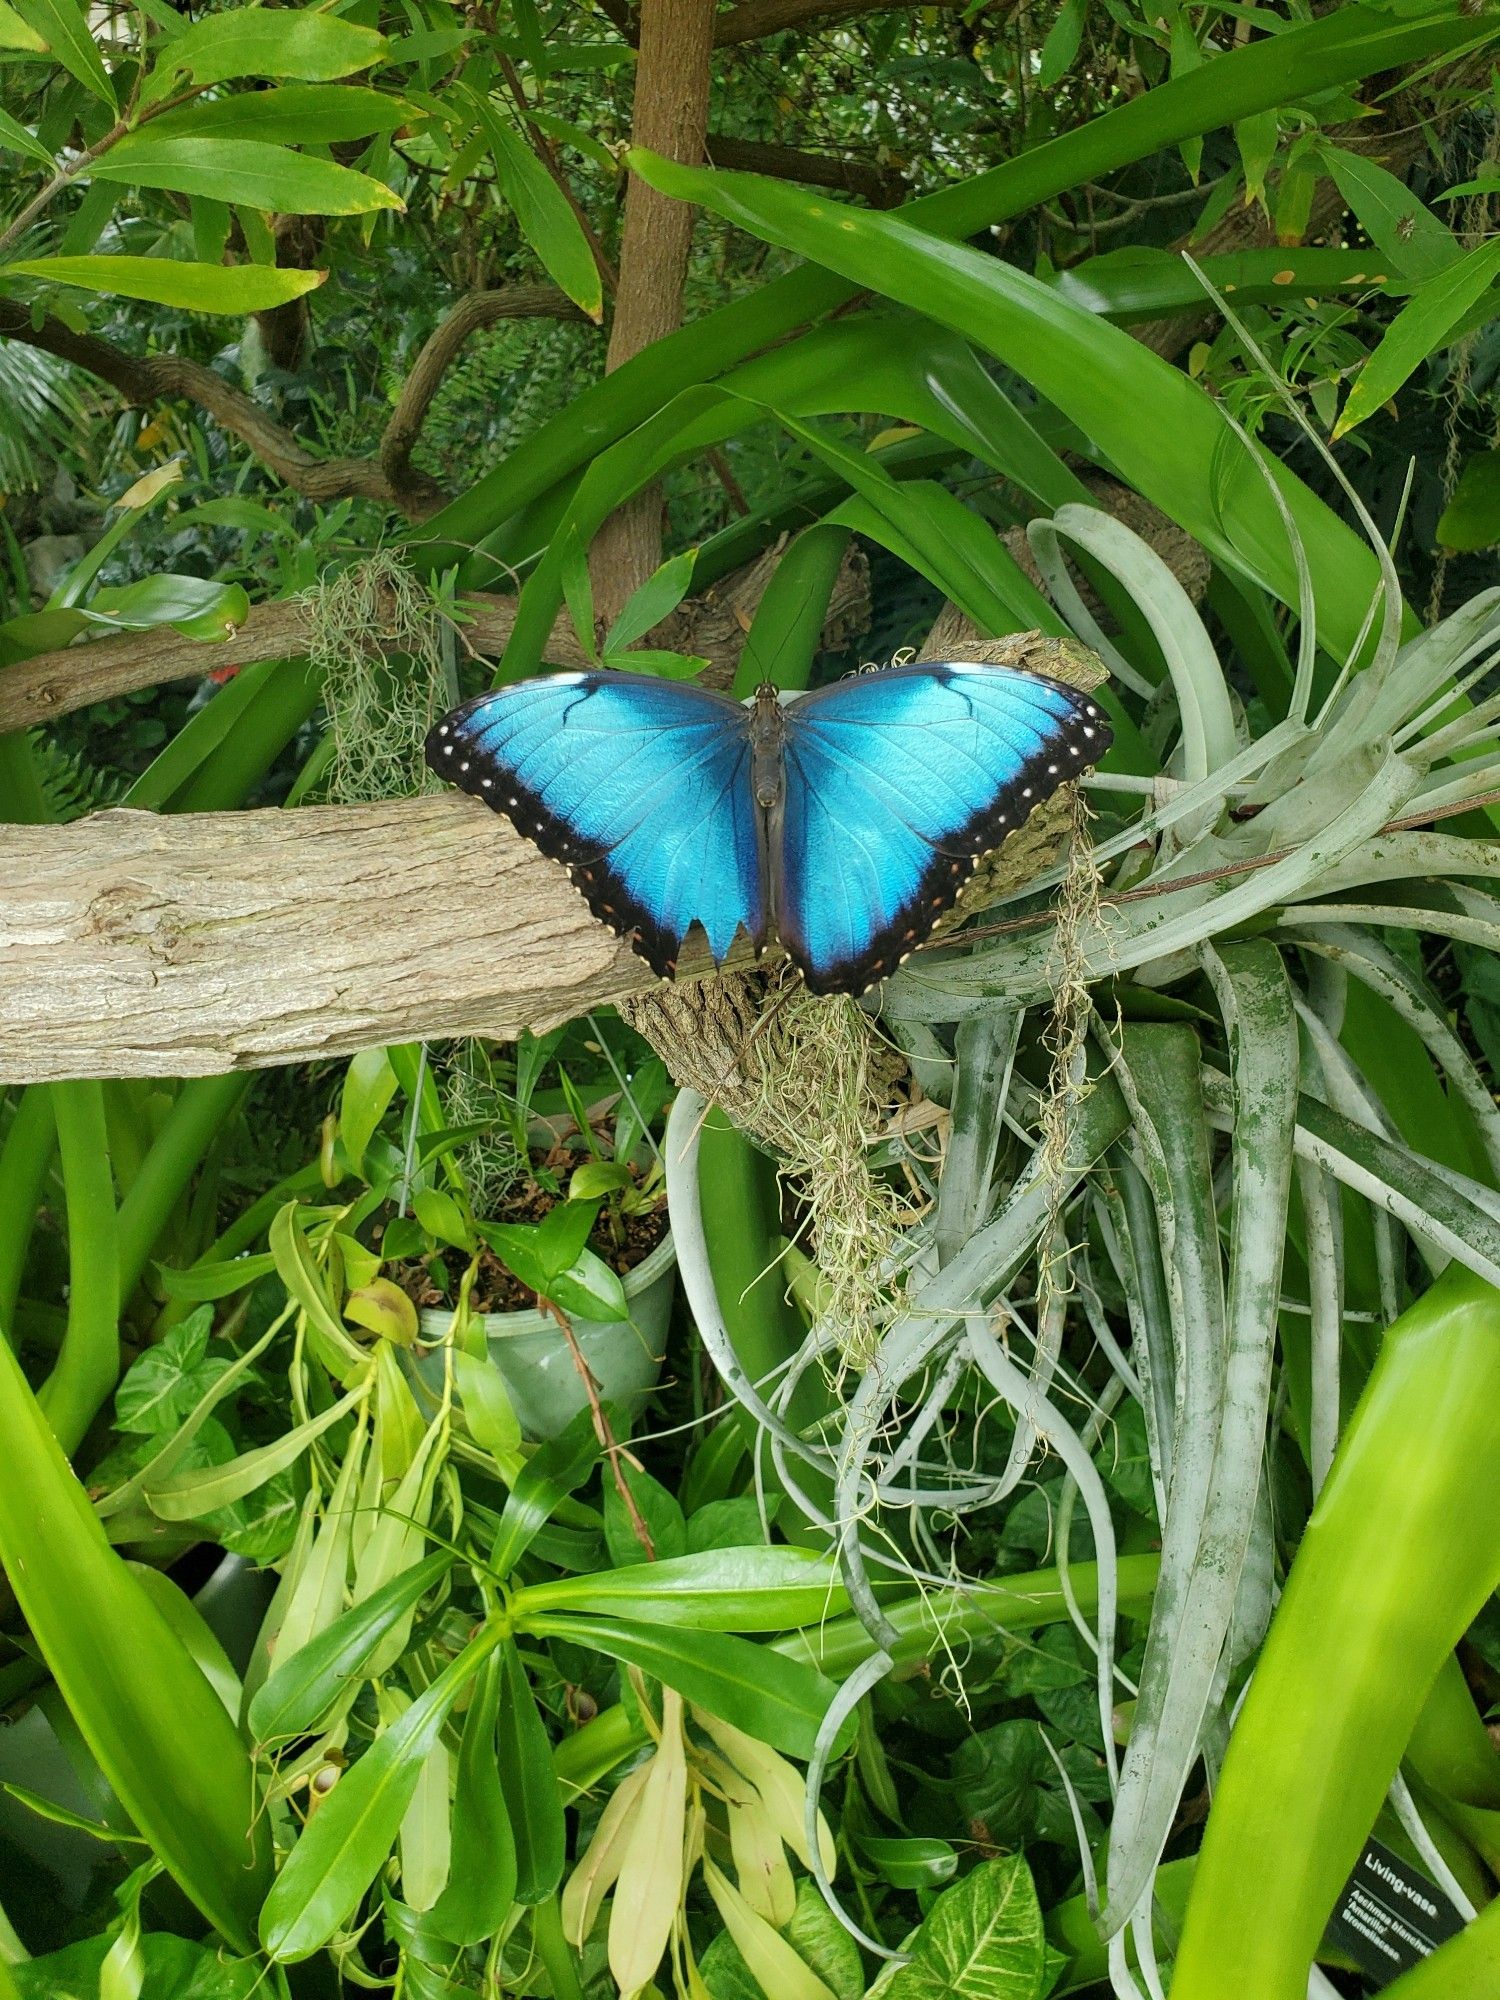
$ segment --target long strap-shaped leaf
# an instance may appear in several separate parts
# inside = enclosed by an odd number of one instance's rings
[[[1193,1568],[1173,1620],[1154,1619],[1111,1833],[1106,1924],[1113,1931],[1129,1920],[1147,1891],[1199,1742],[1235,1607],[1253,1523],[1265,1434],[1292,1168],[1298,1081],[1298,1042],[1290,988],[1280,957],[1258,940],[1202,955],[1229,1032],[1235,1122],[1227,1345],[1218,1436]]]
[[[41,1653],[91,1750],[138,1828],[193,1903],[241,1951],[253,1948],[255,1914],[270,1878],[269,1842],[249,1756],[212,1687],[125,1563],[115,1554],[4,1339],[0,1337],[0,1456],[7,1473],[0,1485],[0,1556]]]

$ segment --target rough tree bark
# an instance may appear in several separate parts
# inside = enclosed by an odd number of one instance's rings
[[[697,166],[704,163],[715,11],[714,0],[642,0],[633,117],[633,142],[674,160]],[[695,210],[660,194],[633,175],[626,193],[618,288],[607,356],[607,369],[613,370],[679,328]],[[609,620],[662,560],[661,491],[655,484],[619,509],[595,538],[589,554],[596,612]]]
[[[202,1075],[342,1054],[393,1041],[480,1032],[510,1038],[653,984],[644,961],[594,919],[561,870],[479,802],[451,794],[359,807],[166,815],[114,810],[59,827],[0,826],[0,1083],[91,1076]]]

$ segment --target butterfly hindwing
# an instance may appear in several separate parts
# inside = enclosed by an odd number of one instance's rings
[[[749,781],[750,738],[747,712],[724,696],[655,678],[607,671],[560,674],[517,683],[477,697],[451,713],[429,733],[425,754],[432,769],[509,817],[546,854],[564,863],[593,912],[623,936],[634,935],[643,956],[664,977],[674,972],[682,941],[695,918],[701,923],[716,963],[721,963],[741,925],[758,946],[766,938],[767,917],[758,823]]]
[[[780,846],[772,861],[776,930],[815,991],[860,991],[886,975],[924,940],[960,893],[978,857],[998,845],[1042,800],[1101,756],[1111,739],[1106,720],[1088,694],[1067,685],[1000,666],[935,661],[849,678],[792,704],[786,711],[785,796]]]

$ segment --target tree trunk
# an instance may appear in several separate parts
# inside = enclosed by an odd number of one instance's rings
[[[674,160],[693,165],[704,164],[715,9],[714,0],[642,0],[633,121],[633,142]],[[679,328],[695,210],[655,191],[633,176],[626,193],[619,282],[606,363],[610,372]],[[655,484],[618,509],[596,537],[589,555],[596,613],[610,620],[662,560],[662,493]]]

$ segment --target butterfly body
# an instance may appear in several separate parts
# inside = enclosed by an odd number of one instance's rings
[[[687,931],[698,924],[717,965],[741,932],[759,950],[775,935],[817,992],[860,992],[896,968],[952,906],[975,864],[1060,784],[1081,774],[1109,745],[1108,725],[1087,693],[1043,677],[964,662],[936,662],[860,675],[785,704],[768,686],[748,706],[695,686],[609,671],[560,674],[507,686],[463,704],[430,732],[426,756],[434,769],[512,819],[519,830],[566,867],[595,914],[633,942],[659,975],[672,976]]]

